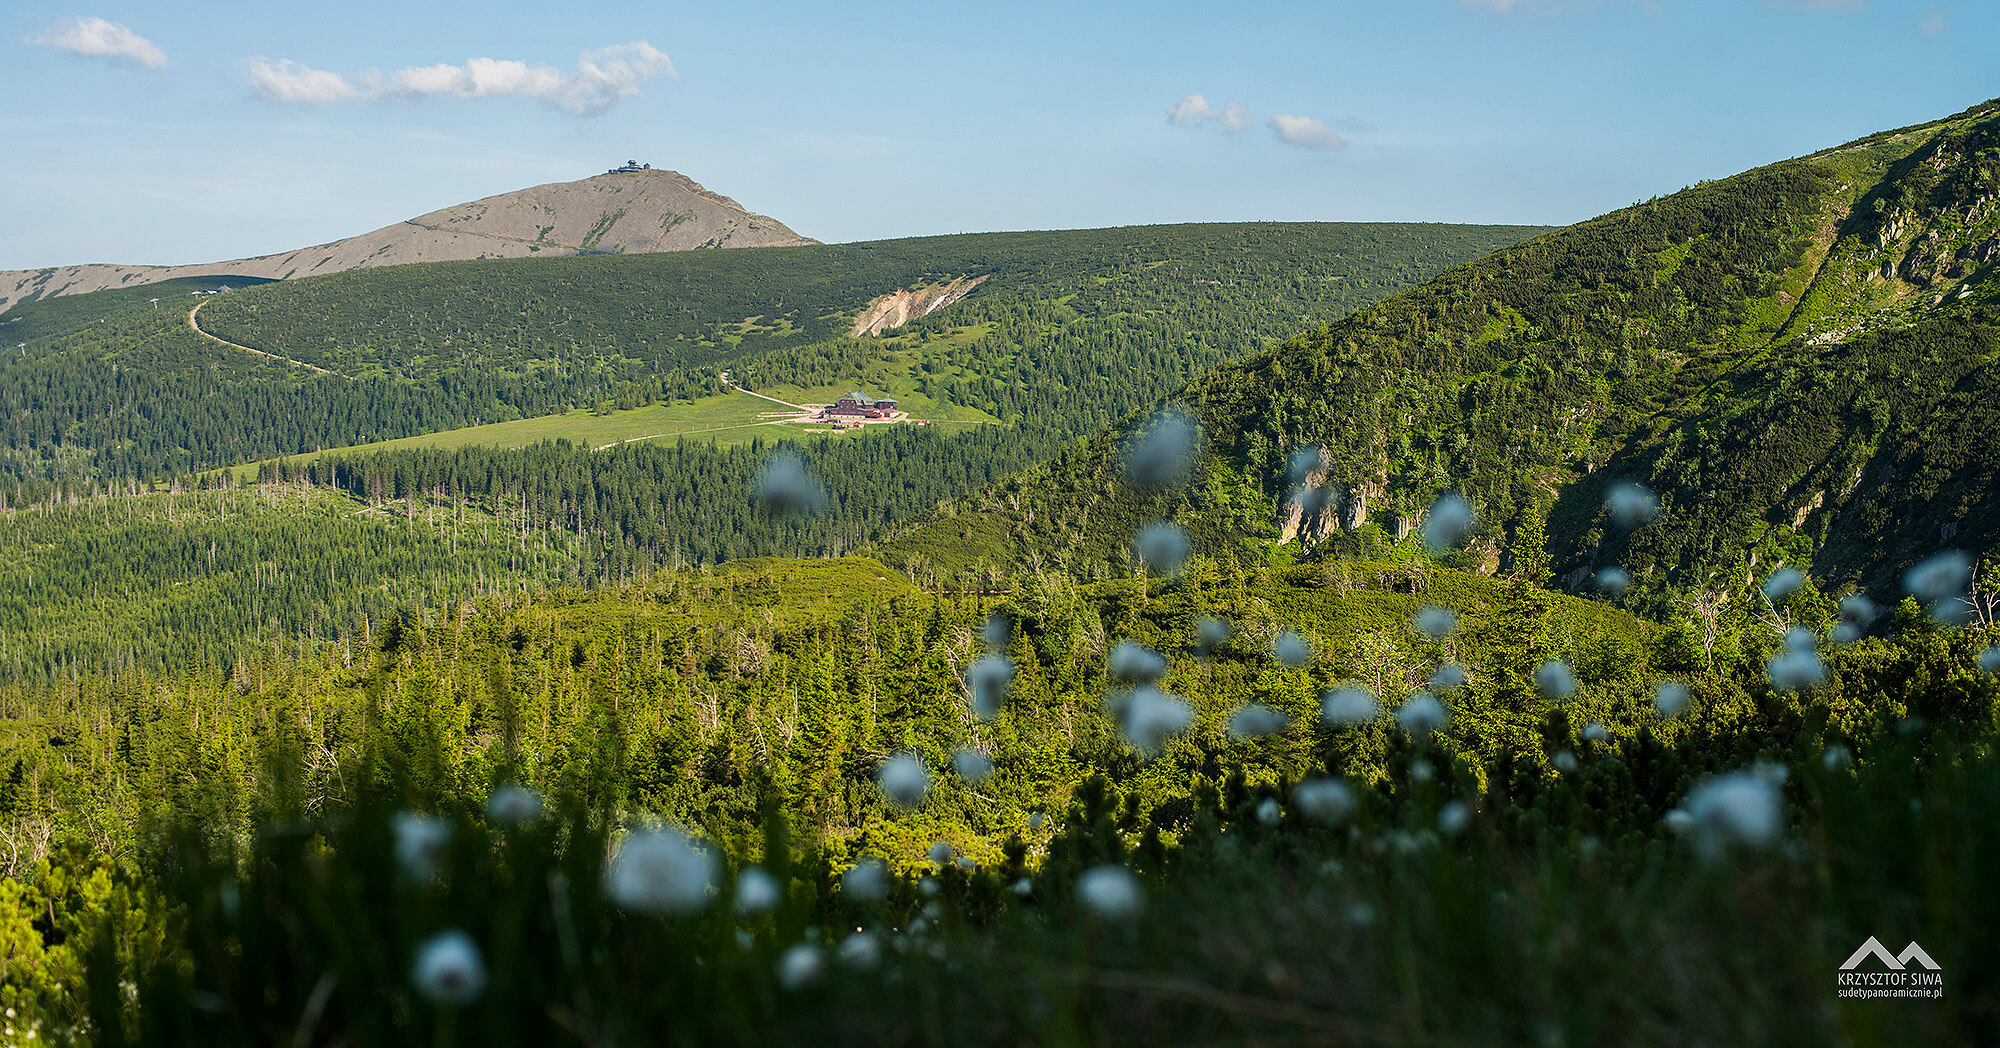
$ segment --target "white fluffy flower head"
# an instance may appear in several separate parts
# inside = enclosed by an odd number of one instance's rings
[[[1321,697],[1321,721],[1330,726],[1347,726],[1366,723],[1374,719],[1377,713],[1378,703],[1375,695],[1365,689],[1352,686],[1345,686],[1327,690]]]
[[[463,931],[451,929],[425,940],[417,949],[410,973],[411,984],[422,997],[434,1004],[456,1007],[464,1006],[477,999],[483,991],[486,980],[486,971],[481,953],[474,941]]]
[[[1122,865],[1100,865],[1083,873],[1076,884],[1077,897],[1092,914],[1105,921],[1127,922],[1135,919],[1143,913],[1145,902],[1143,889],[1135,875]]]
[[[631,832],[620,843],[606,870],[605,891],[612,901],[625,909],[652,914],[691,913],[706,907],[716,877],[718,861],[713,853],[676,829],[666,828]]]
[[[1687,817],[1684,824],[1697,849],[1706,856],[1713,857],[1736,845],[1757,848],[1771,844],[1783,828],[1779,788],[1769,777],[1755,772],[1734,772],[1708,778],[1694,785],[1681,806]]]
[[[1535,671],[1535,686],[1542,695],[1551,700],[1564,700],[1576,694],[1577,684],[1574,673],[1566,663],[1558,659],[1549,659],[1540,664]]]
[[[452,825],[442,818],[404,811],[394,814],[391,825],[394,839],[394,853],[398,866],[406,876],[414,880],[426,881],[439,876],[452,835]]]
[[[1343,782],[1330,779],[1312,779],[1301,783],[1293,791],[1293,802],[1299,811],[1308,818],[1324,824],[1334,824],[1346,819],[1355,810],[1356,802],[1353,790]]]
[[[888,758],[878,769],[878,782],[886,797],[897,806],[912,807],[922,803],[929,787],[929,774],[920,757],[914,753],[906,751]]]
[[[759,915],[775,909],[782,897],[782,888],[774,877],[759,867],[753,866],[744,869],[738,878],[735,896],[735,908],[745,915]]]
[[[498,788],[488,797],[487,814],[490,821],[498,825],[519,827],[539,820],[544,810],[544,801],[539,793],[525,786],[509,783]]]
[[[1290,716],[1267,705],[1251,702],[1240,707],[1232,713],[1228,725],[1231,735],[1240,740],[1282,733],[1290,723]]]
[[[1412,694],[1397,712],[1398,721],[1404,730],[1413,736],[1424,737],[1442,728],[1448,720],[1448,711],[1431,693],[1419,691]]]

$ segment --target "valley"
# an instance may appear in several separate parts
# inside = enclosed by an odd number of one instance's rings
[[[17,301],[1,315],[0,626],[0,1001],[49,1033],[104,1043],[771,1043],[1977,1044],[1995,1023],[2000,704],[2000,101],[1682,189],[1564,227],[1244,221],[814,244],[672,173],[621,169],[562,191],[586,201],[527,238],[519,198],[440,211],[433,233],[564,246],[567,257],[451,257],[244,281],[270,267]],[[1833,990],[1865,936],[1920,944],[1951,993],[1893,1014]],[[592,208],[627,175],[702,198],[726,222],[687,250],[654,250],[677,221]],[[448,947],[460,980],[440,990],[421,960]]]

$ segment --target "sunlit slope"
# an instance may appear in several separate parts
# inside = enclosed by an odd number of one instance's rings
[[[1943,544],[1988,549],[2000,535],[1992,447],[2000,435],[1993,358],[2000,221],[2000,106],[1990,103],[1949,118],[1691,188],[1532,239],[1198,380],[1169,398],[1197,413],[1207,433],[1208,477],[1184,498],[1147,500],[1121,485],[1115,433],[983,496],[961,501],[888,547],[948,557],[956,564],[1058,557],[1086,563],[1117,561],[1132,521],[1174,512],[1208,536],[1213,551],[1257,535],[1255,555],[1302,530],[1308,546],[1327,551],[1402,540],[1439,493],[1463,489],[1480,507],[1480,527],[1463,559],[1470,567],[1499,564],[1518,530],[1549,514],[1550,545],[1565,583],[1582,587],[1597,568],[1620,563],[1637,575],[1640,606],[1753,561],[1807,563],[1825,579],[1880,580],[1919,551]],[[1275,522],[1289,454],[1313,443],[1328,449],[1319,478],[1339,492],[1338,508],[1282,528]],[[1605,529],[1598,507],[1608,485],[1627,478],[1658,490],[1672,523],[1625,539]],[[943,538],[946,532],[990,537],[982,546]]]
[[[1259,223],[944,237],[882,243],[568,258],[492,259],[387,267],[275,283],[199,298],[201,330],[232,344],[323,369],[320,373],[208,340],[188,328],[185,304],[124,290],[35,302],[0,319],[0,336],[18,330],[13,353],[0,355],[0,497],[13,482],[88,483],[165,475],[580,410],[611,411],[697,400],[725,392],[717,373],[728,369],[737,385],[810,389],[886,385],[942,418],[952,405],[980,417],[1041,419],[1071,436],[1094,430],[1209,367],[1331,319],[1535,231],[1524,227]],[[851,338],[852,318],[885,294],[965,274],[986,275],[970,295],[879,336]]]

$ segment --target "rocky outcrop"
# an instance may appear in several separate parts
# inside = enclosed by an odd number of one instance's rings
[[[903,326],[912,319],[929,315],[959,300],[987,279],[988,274],[975,277],[960,277],[944,284],[927,286],[914,289],[899,289],[895,292],[878,297],[863,308],[857,316],[852,329],[853,336],[874,335]]]

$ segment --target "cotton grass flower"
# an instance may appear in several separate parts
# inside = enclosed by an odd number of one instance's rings
[[[981,627],[980,638],[982,645],[990,653],[1004,655],[1012,641],[1012,623],[1010,618],[1001,614],[995,614],[987,618]]]
[[[1669,719],[1677,718],[1685,711],[1691,700],[1691,692],[1687,685],[1678,680],[1661,680],[1656,686],[1654,696],[1655,706],[1662,717]]]
[[[451,824],[442,818],[403,810],[392,816],[393,851],[397,865],[406,877],[416,881],[429,881],[439,876],[453,832]]]
[[[868,903],[880,902],[888,897],[890,876],[886,866],[881,860],[870,857],[862,859],[844,873],[842,879],[842,891],[845,896],[857,902]]]
[[[1606,567],[1596,572],[1594,581],[1598,589],[1614,599],[1620,597],[1628,590],[1632,583],[1631,575],[1620,567]]]
[[[808,513],[817,511],[824,502],[824,493],[820,485],[810,474],[803,460],[794,451],[780,451],[767,458],[759,478],[757,489],[759,503],[766,511],[781,514]]]
[[[1143,431],[1128,442],[1125,458],[1125,474],[1130,482],[1143,487],[1175,487],[1187,482],[1194,468],[1200,440],[1200,429],[1194,419],[1182,411],[1169,409],[1157,413],[1149,419]]]
[[[1197,620],[1195,628],[1195,653],[1203,658],[1212,655],[1226,644],[1231,634],[1231,625],[1225,620],[1211,616],[1204,616]]]
[[[954,848],[949,842],[942,839],[934,841],[927,851],[927,858],[935,865],[942,867],[950,864],[955,854]]]
[[[1287,469],[1287,477],[1288,483],[1295,486],[1304,484],[1310,479],[1311,475],[1324,467],[1329,456],[1327,451],[1322,445],[1310,444],[1294,450],[1288,458]]]
[[[2000,646],[1990,646],[1981,653],[1978,662],[1981,671],[1989,675],[2000,674]]]
[[[1558,772],[1566,775],[1575,773],[1578,769],[1579,763],[1574,753],[1566,748],[1557,752],[1552,759],[1552,763]]]
[[[1817,653],[1809,648],[1789,648],[1769,658],[1766,664],[1767,676],[1773,688],[1781,692],[1804,691],[1820,686],[1826,679],[1826,668]]]
[[[1825,770],[1830,773],[1852,767],[1853,763],[1853,757],[1851,752],[1845,745],[1836,743],[1828,748],[1822,756],[1822,764]]]
[[[1904,584],[1909,595],[1923,602],[1932,603],[1959,596],[1972,581],[1973,569],[1971,560],[1965,552],[1953,550],[1938,554],[1912,567],[1905,575]]]
[[[656,914],[686,914],[699,911],[708,904],[710,892],[715,883],[718,861],[713,853],[676,829],[666,828],[631,832],[620,843],[608,865],[605,876],[605,893],[615,904],[627,910]]]
[[[1461,495],[1449,494],[1438,499],[1425,516],[1422,531],[1422,544],[1433,553],[1444,553],[1461,545],[1472,531],[1476,517],[1472,504]]]
[[[835,950],[835,959],[844,966],[856,970],[872,970],[880,964],[881,946],[878,937],[866,930],[856,930],[841,941]]]
[[[452,929],[440,933],[424,941],[417,949],[409,976],[411,984],[421,997],[435,1005],[461,1007],[471,1003],[481,995],[486,983],[486,970],[480,950],[472,938],[463,931]]]
[[[1473,814],[1471,806],[1463,800],[1452,800],[1441,807],[1438,817],[1438,829],[1447,836],[1456,836],[1465,830],[1470,824]]]
[[[1774,605],[1782,603],[1800,589],[1806,581],[1805,576],[1795,567],[1782,567],[1770,574],[1762,585],[1761,590],[1766,599]]]
[[[1773,843],[1782,829],[1782,813],[1778,786],[1764,776],[1751,772],[1734,772],[1706,778],[1692,788],[1683,802],[1685,832],[1699,852],[1706,857],[1715,858],[1734,845],[1760,849]]]
[[[1014,669],[1010,661],[1002,655],[990,654],[975,661],[967,672],[967,681],[971,694],[973,710],[981,718],[990,718],[997,715],[1004,701],[1006,692],[1014,674]]]
[[[1335,727],[1356,725],[1372,721],[1378,713],[1378,702],[1375,695],[1365,689],[1352,686],[1345,686],[1327,690],[1321,697],[1321,719],[1323,723]]]
[[[970,748],[962,748],[954,752],[952,759],[954,769],[962,780],[970,784],[976,785],[982,782],[992,773],[994,765],[990,757],[978,750]]]
[[[1296,630],[1285,630],[1276,636],[1272,643],[1272,651],[1275,658],[1286,667],[1296,669],[1304,667],[1312,658],[1312,646],[1302,633]]]
[[[1294,496],[1300,508],[1302,516],[1312,519],[1338,508],[1341,500],[1339,491],[1330,485],[1301,486],[1294,489]]]
[[[1629,530],[1653,522],[1659,515],[1661,507],[1658,498],[1648,489],[1638,484],[1627,482],[1615,485],[1608,491],[1604,504],[1604,508],[1615,526],[1623,530]]]
[[[824,971],[824,953],[818,946],[807,943],[798,943],[788,948],[780,957],[776,965],[777,980],[783,989],[794,992],[816,983]]]
[[[1583,729],[1580,736],[1583,742],[1595,744],[1602,744],[1610,741],[1611,736],[1608,730],[1602,723],[1592,722]]]
[[[924,801],[929,785],[929,774],[921,758],[913,752],[903,751],[884,761],[878,770],[877,780],[884,794],[892,803],[901,807],[914,807]]]
[[[1419,691],[1412,694],[1397,712],[1397,719],[1403,730],[1415,737],[1425,737],[1443,727],[1448,719],[1448,712],[1431,693]]]
[[[1077,898],[1095,917],[1108,922],[1128,922],[1142,915],[1145,905],[1144,892],[1136,876],[1122,865],[1099,865],[1088,870],[1079,877],[1076,887]]]
[[[1559,659],[1549,659],[1540,664],[1535,671],[1534,682],[1537,689],[1544,697],[1555,702],[1573,697],[1577,690],[1577,683],[1574,673],[1566,663]]]
[[[1355,794],[1351,788],[1343,782],[1331,779],[1312,779],[1301,783],[1294,788],[1292,799],[1295,807],[1306,817],[1314,821],[1330,825],[1343,821],[1352,814],[1356,806]]]
[[[739,875],[736,887],[734,904],[737,911],[747,916],[755,916],[770,912],[777,907],[782,897],[782,888],[776,879],[759,867],[752,866],[744,869]]]
[[[1163,521],[1146,526],[1134,537],[1133,550],[1153,575],[1168,576],[1180,571],[1190,551],[1190,543],[1187,533],[1181,526],[1170,521]]]
[[[1458,612],[1441,606],[1429,605],[1420,608],[1412,617],[1412,626],[1420,633],[1434,641],[1441,641],[1457,630],[1460,617]]]
[[[1241,740],[1281,733],[1290,723],[1290,715],[1263,704],[1251,703],[1240,707],[1229,717],[1228,730],[1234,738]]]
[[[1168,665],[1166,658],[1155,651],[1129,640],[1122,640],[1114,647],[1107,660],[1107,668],[1110,676],[1115,680],[1128,683],[1152,683],[1165,675]]]
[[[1124,735],[1134,748],[1146,753],[1154,752],[1171,736],[1186,730],[1193,723],[1193,710],[1186,702],[1151,685],[1134,689],[1125,706],[1123,718]]]
[[[1255,812],[1255,816],[1259,823],[1266,826],[1274,826],[1280,821],[1282,814],[1281,806],[1275,798],[1266,797],[1260,802]]]
[[[1469,679],[1467,672],[1461,667],[1452,663],[1446,663],[1439,666],[1433,675],[1431,683],[1432,688],[1439,691],[1452,691],[1465,685]]]
[[[1864,596],[1855,594],[1842,598],[1838,605],[1840,621],[1833,630],[1831,640],[1837,644],[1848,644],[1859,640],[1880,614],[1880,609],[1870,600]]]
[[[519,827],[539,820],[544,811],[544,801],[539,793],[522,785],[510,783],[495,789],[489,797],[486,808],[488,820],[496,825]]]

